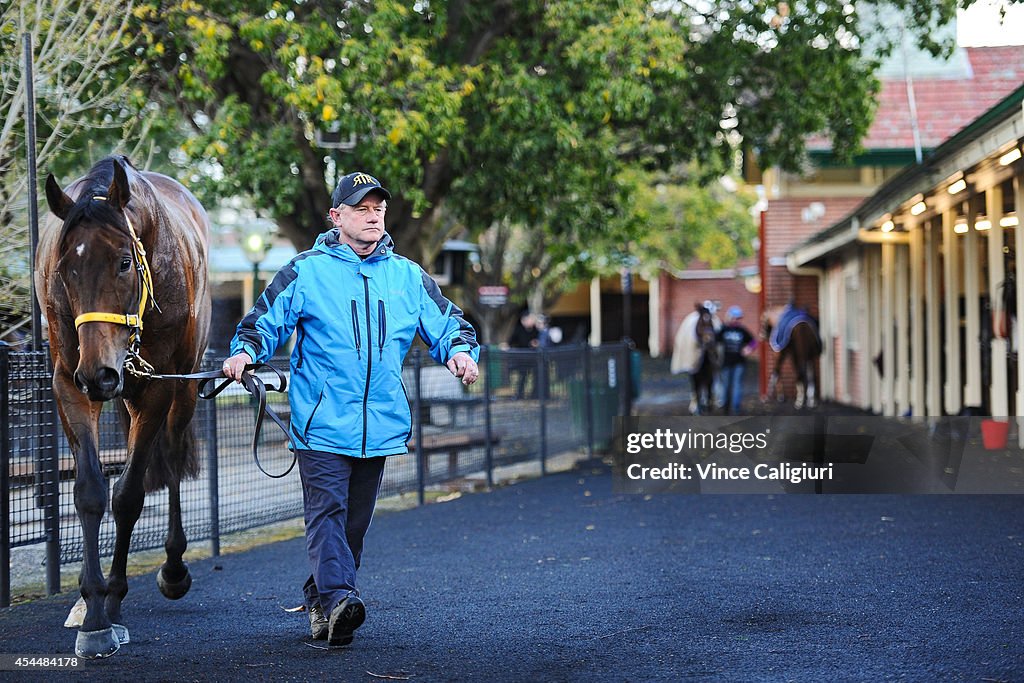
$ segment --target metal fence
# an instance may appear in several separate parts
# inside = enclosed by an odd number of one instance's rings
[[[586,345],[534,350],[481,349],[481,381],[468,388],[417,348],[407,358],[402,377],[414,421],[409,454],[388,458],[380,493],[382,497],[417,491],[422,504],[427,488],[480,472],[491,486],[495,467],[536,460],[543,474],[548,456],[586,447],[589,454],[610,444],[615,414],[628,414],[631,399],[639,390],[638,359],[624,343],[592,348]],[[47,592],[60,591],[60,565],[82,560],[82,542],[73,500],[74,460],[59,423],[50,385],[52,372],[48,351],[15,351],[0,345],[0,607],[10,605],[11,549],[45,543]],[[221,535],[302,516],[302,497],[297,468],[279,480],[263,476],[252,462],[251,444],[255,407],[240,386],[234,385],[213,400],[199,401],[193,425],[203,468],[198,478],[181,483],[184,530],[189,541],[210,540],[213,554],[218,554]],[[132,538],[132,551],[162,547],[167,531],[167,492],[150,493]],[[121,473],[127,454],[125,437],[112,403],[101,412],[100,457],[110,487]],[[283,472],[293,460],[284,435],[272,424],[262,432],[259,448],[261,464],[270,473]],[[101,554],[112,555],[115,530],[112,515],[106,514],[100,529]],[[271,393],[269,402],[280,414],[287,415],[287,396]],[[202,370],[219,369],[220,357],[206,356]],[[272,364],[287,372],[288,358],[274,358]]]

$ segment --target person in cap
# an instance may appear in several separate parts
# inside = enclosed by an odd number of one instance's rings
[[[717,332],[717,337],[722,346],[722,363],[721,374],[724,386],[725,404],[726,413],[734,415],[739,413],[741,406],[743,379],[747,356],[756,348],[756,340],[749,330],[740,323],[744,313],[739,306],[733,305],[727,311],[725,323]]]
[[[297,339],[291,354],[289,395],[291,447],[296,451],[303,493],[306,545],[312,573],[303,588],[313,637],[334,646],[348,645],[367,614],[355,583],[365,534],[370,524],[387,456],[407,453],[412,416],[401,379],[403,361],[417,332],[429,348],[430,355],[468,386],[479,378],[477,337],[459,307],[444,297],[434,280],[417,263],[393,253],[394,244],[384,225],[390,192],[368,173],[358,172],[342,176],[334,191],[328,217],[332,227],[317,238],[312,248],[297,255],[276,274],[253,307],[238,324],[222,374],[240,381],[249,363],[266,361],[295,332]]]

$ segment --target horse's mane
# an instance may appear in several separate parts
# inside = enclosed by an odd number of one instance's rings
[[[106,196],[114,177],[114,164],[120,163],[134,168],[125,157],[109,156],[97,162],[81,180],[81,188],[78,197],[65,219],[61,240],[65,239],[71,228],[86,220],[99,224],[115,226],[127,235],[129,234],[127,225],[122,215],[107,201],[92,201],[92,197]]]

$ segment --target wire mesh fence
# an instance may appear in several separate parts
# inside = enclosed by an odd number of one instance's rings
[[[615,415],[628,414],[630,399],[639,389],[629,368],[637,362],[624,344],[593,348],[582,345],[533,350],[481,349],[481,380],[468,388],[417,348],[410,353],[403,369],[403,383],[412,416],[410,454],[388,457],[380,493],[384,497],[417,491],[422,503],[426,489],[468,476],[484,476],[491,485],[494,467],[536,460],[543,473],[548,456],[580,449],[605,448],[610,442]],[[73,500],[75,459],[60,426],[50,385],[52,372],[48,351],[14,351],[0,345],[0,591],[0,607],[10,604],[10,549],[45,543],[48,592],[60,591],[59,566],[82,560],[82,540]],[[256,405],[240,385],[233,385],[212,400],[200,401],[192,424],[202,467],[198,478],[181,483],[184,532],[190,541],[211,540],[214,554],[219,552],[219,536],[302,515],[302,494],[297,467],[281,478],[265,477],[253,463],[252,444]],[[115,400],[105,404],[100,416],[99,455],[110,488],[123,470],[129,454]],[[167,533],[168,495],[163,491],[148,494],[131,542],[132,551],[162,547]],[[259,436],[258,450],[261,467],[273,474],[285,472],[293,462],[287,436],[272,425]],[[115,532],[113,516],[106,514],[100,529],[101,555],[112,555]],[[283,417],[290,415],[286,395],[270,393],[268,403]],[[217,370],[221,359],[207,355],[200,370]],[[288,358],[274,358],[270,363],[287,374]]]

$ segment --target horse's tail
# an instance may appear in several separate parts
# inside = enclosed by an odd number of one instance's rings
[[[182,430],[171,430],[165,422],[154,439],[145,478],[145,491],[150,492],[158,491],[164,488],[171,482],[179,482],[197,477],[200,469],[196,446],[193,426],[191,422]]]

